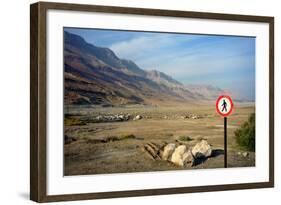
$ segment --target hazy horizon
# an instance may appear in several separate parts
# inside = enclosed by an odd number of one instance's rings
[[[194,84],[209,85],[230,91],[236,95],[247,98],[250,100],[255,100],[255,37],[227,36],[210,35],[194,34],[182,34],[166,33],[110,30],[92,29],[66,28],[63,30],[80,36],[90,43],[96,46],[109,48],[120,58],[134,61],[141,69],[148,70],[158,70],[170,76],[176,80],[184,84]]]

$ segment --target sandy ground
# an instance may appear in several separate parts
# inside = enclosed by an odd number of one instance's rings
[[[130,106],[119,108],[106,108],[84,107],[72,106],[65,109],[65,114],[71,114],[71,118],[78,120],[82,120],[84,123],[80,125],[73,125],[69,124],[65,125],[65,134],[77,140],[64,145],[64,175],[71,175],[98,174],[113,173],[136,172],[187,169],[212,168],[222,168],[224,164],[223,137],[223,118],[216,113],[214,106],[208,105],[175,105],[173,106],[160,107],[148,106]],[[166,161],[155,161],[149,158],[142,150],[143,145],[148,142],[161,143],[165,142],[172,143],[178,139],[178,136],[189,136],[192,140],[184,143],[191,147],[202,139],[206,139],[211,144],[214,151],[214,155],[192,167],[179,167]],[[236,105],[233,113],[228,119],[228,167],[242,167],[255,166],[255,153],[249,153],[249,157],[243,157],[237,153],[242,151],[235,144],[234,132],[243,122],[247,121],[249,115],[255,112],[255,105]],[[131,120],[119,122],[101,122],[97,123],[92,121],[96,116],[122,114],[130,114],[132,117],[140,114],[143,118],[140,120]],[[136,138],[105,142],[95,141],[113,136],[124,136],[133,134]],[[183,118],[191,114],[198,116],[199,119]]]

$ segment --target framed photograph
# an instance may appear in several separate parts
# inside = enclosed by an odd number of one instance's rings
[[[87,5],[39,2],[31,5],[30,21],[31,103],[30,108],[31,128],[30,151],[30,195],[32,201],[44,202],[185,193],[274,187],[274,17],[210,13]]]

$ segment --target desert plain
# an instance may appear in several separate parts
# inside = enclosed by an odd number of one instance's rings
[[[190,169],[197,169],[224,168],[224,135],[223,118],[216,113],[215,102],[207,102],[209,103],[191,104],[193,103],[157,106],[149,105],[130,105],[106,107],[98,106],[92,106],[70,105],[64,107],[65,115],[64,130],[65,134],[64,153],[64,175],[68,176],[73,175],[83,175],[138,172],[179,170]],[[212,147],[212,156],[192,166],[178,166],[168,161],[152,159],[143,149],[146,143],[151,143],[156,145],[172,143],[183,144],[190,148],[203,139],[207,141]],[[228,133],[228,167],[248,167],[255,166],[255,152],[249,152],[244,156],[244,151],[236,145],[234,131],[242,125],[255,110],[254,103],[236,103],[233,112],[228,118],[227,135]]]

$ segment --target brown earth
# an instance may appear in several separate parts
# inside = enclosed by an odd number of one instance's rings
[[[223,118],[217,115],[213,105],[177,105],[164,107],[146,106],[108,107],[110,108],[94,107],[68,106],[65,110],[67,121],[65,121],[65,135],[74,139],[64,145],[64,175],[71,175],[99,174],[114,173],[156,171],[187,169],[214,168],[222,168],[224,164],[223,145]],[[156,160],[152,160],[142,149],[143,145],[149,142],[159,144],[164,142],[171,143],[178,141],[179,136],[187,136],[191,139],[182,143],[192,146],[202,139],[206,139],[212,146],[213,150],[213,156],[205,160],[201,161],[193,167],[179,167],[166,161]],[[236,146],[234,132],[243,122],[247,121],[249,115],[255,112],[255,105],[247,104],[235,106],[234,112],[228,119],[228,167],[244,167],[255,166],[255,152],[250,152],[248,157],[237,154],[244,151]],[[117,114],[128,114],[132,117],[128,121],[110,122],[95,122],[96,116],[113,115]],[[143,118],[139,120],[131,120],[135,115],[141,115]],[[195,115],[197,119],[188,118]]]

